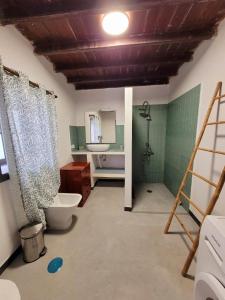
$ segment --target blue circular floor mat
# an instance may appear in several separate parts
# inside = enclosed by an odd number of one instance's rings
[[[49,262],[48,267],[47,269],[49,273],[56,273],[56,272],[60,271],[60,270],[63,265],[63,259],[61,257],[57,257],[53,259]]]

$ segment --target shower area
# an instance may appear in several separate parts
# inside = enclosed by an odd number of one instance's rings
[[[142,105],[134,105],[133,108],[133,181],[134,191],[136,186],[142,183],[159,183],[164,181],[164,172],[165,150],[166,131],[167,109],[167,105],[151,105],[151,100],[145,100]]]
[[[134,202],[136,205],[139,198],[146,199],[146,203],[152,204],[157,201],[157,197],[161,194],[163,189],[169,191],[175,196],[177,192],[192,151],[195,142],[197,123],[200,92],[200,84],[179,97],[167,104],[152,104],[150,98],[138,105],[133,105],[133,130],[132,134],[133,144],[133,159],[132,164]],[[185,191],[187,195],[190,195],[191,187],[191,177]],[[185,208],[188,209],[187,202],[183,202]],[[152,194],[147,193],[152,190]]]

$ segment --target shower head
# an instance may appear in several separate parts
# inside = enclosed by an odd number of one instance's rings
[[[150,105],[148,101],[144,101],[141,108],[139,108],[140,113],[139,113],[141,117],[145,118],[147,121],[151,121],[150,109]]]
[[[147,118],[149,116],[144,112],[140,112],[140,116],[144,117],[142,118]]]

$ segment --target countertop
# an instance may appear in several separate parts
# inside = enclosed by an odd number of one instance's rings
[[[98,155],[125,155],[125,152],[121,150],[110,150],[102,152],[98,151],[99,152],[89,151],[86,149],[83,150],[74,150],[72,151],[72,155],[85,155],[89,154]]]

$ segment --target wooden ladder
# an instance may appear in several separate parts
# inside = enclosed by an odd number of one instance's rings
[[[203,222],[206,216],[211,214],[219,197],[221,191],[223,187],[225,179],[225,168],[224,166],[218,182],[216,183],[193,171],[193,166],[196,155],[198,151],[204,151],[212,153],[221,155],[225,155],[225,151],[218,151],[211,149],[203,148],[199,146],[201,142],[207,126],[217,125],[225,124],[225,121],[208,122],[213,108],[213,107],[216,102],[220,105],[221,103],[221,99],[225,97],[225,93],[223,96],[222,93],[222,82],[218,82],[215,92],[208,109],[205,117],[203,125],[191,155],[191,157],[184,175],[177,194],[174,205],[171,212],[167,223],[165,228],[164,233],[168,233],[173,217],[175,217],[185,232],[192,243],[192,247],[181,272],[184,277],[186,275],[197,250],[199,242],[200,229]],[[194,176],[202,180],[211,186],[215,189],[210,200],[207,208],[205,212],[204,212],[196,205],[192,199],[185,194],[184,189],[189,175]],[[176,213],[176,209],[181,202],[181,195],[202,215],[202,220],[200,223],[200,227],[196,237],[194,239],[191,233],[186,227]]]

